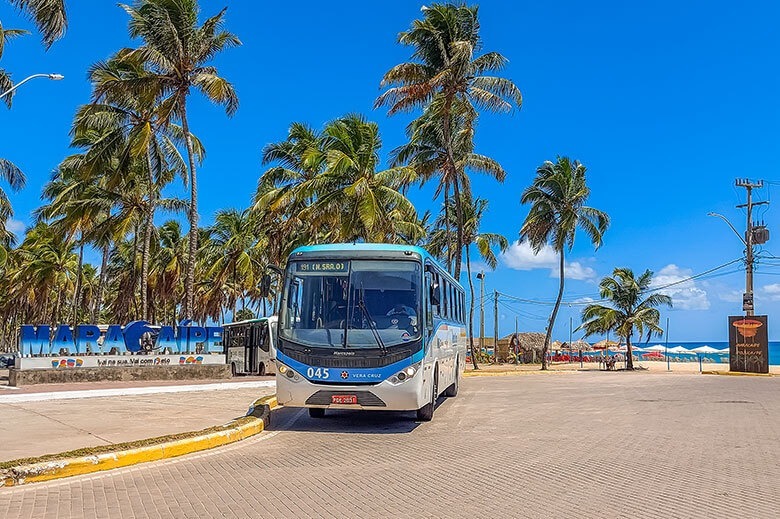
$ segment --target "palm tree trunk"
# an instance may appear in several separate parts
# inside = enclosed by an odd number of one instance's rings
[[[456,280],[459,280],[462,266],[462,247],[464,246],[463,231],[464,224],[463,219],[463,209],[459,185],[457,179],[453,182],[456,216],[456,238],[457,236],[455,255],[455,267],[454,276]]]
[[[100,311],[102,306],[102,301],[104,286],[107,276],[106,272],[109,252],[110,243],[106,242],[103,247],[100,275],[96,298],[94,303],[92,315],[92,322],[96,324],[98,320]]]
[[[470,295],[469,322],[468,320],[468,337],[473,366],[475,370],[479,370],[474,349],[473,328],[473,323],[475,306],[474,297],[474,288],[471,274],[470,253],[470,244],[466,244],[466,259],[467,275],[469,283]]]
[[[78,308],[80,303],[81,279],[82,275],[83,257],[84,248],[83,237],[83,233],[81,233],[80,239],[79,256],[78,260],[76,284],[74,292],[73,305],[73,319],[74,333],[78,318]]]
[[[148,184],[148,206],[147,215],[144,232],[144,240],[142,248],[141,287],[141,314],[143,319],[149,320],[148,289],[148,277],[151,240],[154,222],[155,204],[153,167],[151,157],[151,150],[147,150]]]
[[[451,272],[452,270],[452,264],[453,254],[450,229],[449,208],[449,184],[445,182],[444,191],[444,200],[445,222],[446,249],[447,253],[447,270]]]
[[[560,265],[559,267],[560,279],[558,295],[552,312],[550,318],[545,338],[542,355],[542,370],[547,370],[547,356],[550,346],[551,338],[555,321],[561,302],[564,289],[565,273],[565,267],[564,250],[563,247],[560,251]]]
[[[627,351],[626,354],[627,355],[626,360],[626,370],[634,370],[633,361],[632,349],[631,338],[631,334],[629,333],[626,338]],[[641,336],[640,339],[641,341]]]
[[[198,213],[197,210],[197,179],[193,148],[186,110],[186,93],[185,93],[181,116],[182,120],[182,128],[184,132],[189,164],[190,174],[190,196],[189,219],[190,228],[189,231],[189,238],[188,257],[185,282],[185,297],[184,318],[188,319],[192,318],[194,302],[195,262],[197,248]]]

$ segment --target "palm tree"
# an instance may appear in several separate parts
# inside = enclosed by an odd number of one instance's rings
[[[0,22],[0,58],[2,58],[6,42],[14,38],[27,34],[27,31],[18,29],[5,29]],[[13,87],[13,83],[11,80],[10,74],[3,69],[0,69],[0,93],[6,92]],[[11,92],[2,99],[9,109],[12,104],[13,92]]]
[[[477,197],[474,201],[466,199],[460,201],[464,211],[464,229],[463,234],[467,273],[470,291],[469,327],[468,332],[469,345],[473,345],[473,318],[475,303],[474,289],[471,272],[470,249],[472,245],[476,246],[480,258],[492,269],[497,268],[498,260],[494,250],[497,249],[503,252],[508,248],[508,241],[502,234],[481,232],[480,226],[482,218],[487,209],[488,201]],[[435,230],[430,234],[429,250],[440,257],[445,256],[447,247],[454,243],[454,236],[447,237],[447,234],[452,234],[450,230],[451,226],[444,225],[441,215],[434,224]],[[475,369],[479,369],[473,350],[472,351],[472,360]],[[454,215],[454,211],[445,211],[444,214]]]
[[[672,299],[667,295],[650,292],[653,273],[648,269],[637,279],[632,270],[627,268],[615,268],[612,277],[604,277],[599,284],[601,298],[610,302],[610,306],[595,304],[588,305],[582,312],[583,323],[578,329],[583,329],[586,336],[615,332],[617,336],[625,339],[627,347],[627,369],[633,370],[632,337],[636,330],[640,339],[645,335],[648,342],[653,335],[662,336],[663,330],[659,325],[660,313],[657,307],[664,305],[672,308]]]
[[[149,76],[142,63],[136,57],[120,55],[106,62],[99,62],[90,69],[90,76],[95,92],[93,104],[83,106],[78,112],[74,126],[74,133],[84,132],[97,127],[108,135],[97,145],[93,145],[89,155],[94,155],[102,162],[104,153],[110,158],[112,154],[118,155],[119,168],[125,170],[135,160],[140,161],[146,167],[147,211],[145,217],[142,247],[141,284],[141,315],[149,320],[148,286],[150,251],[155,214],[163,188],[179,175],[186,184],[187,178],[187,166],[176,145],[184,137],[181,128],[169,122],[170,101],[159,96],[159,92],[127,92],[122,86],[123,82],[142,81]],[[198,160],[203,158],[203,150],[199,141],[192,135],[193,146]],[[121,143],[121,149],[116,149],[116,145]]]
[[[162,315],[167,316],[166,312],[170,307],[170,323],[176,323],[176,310],[182,301],[183,295],[183,280],[186,267],[186,238],[182,236],[180,224],[172,219],[160,226],[158,230],[158,243],[151,267],[153,291],[159,299],[159,305],[162,311]]]
[[[559,256],[559,292],[548,323],[542,358],[542,369],[547,370],[547,362],[546,358],[556,317],[564,291],[565,271],[565,250],[572,250],[577,229],[584,230],[597,250],[601,246],[603,235],[609,225],[609,217],[605,212],[584,205],[591,194],[585,179],[586,168],[578,161],[572,161],[567,157],[558,157],[556,162],[547,161],[537,168],[535,180],[522,194],[521,203],[532,205],[520,231],[520,239],[528,241],[535,253],[539,252],[548,242]]]
[[[246,296],[248,291],[259,282],[259,277],[263,275],[262,269],[258,268],[261,263],[260,257],[263,249],[258,241],[255,223],[249,210],[239,211],[232,209],[219,211],[216,216],[214,224],[209,228],[211,239],[203,256],[208,258],[209,276],[217,280],[224,288],[227,306],[232,309],[232,316],[235,321],[238,299],[242,299],[242,309],[247,307]]]
[[[240,45],[240,41],[235,35],[223,30],[225,9],[198,26],[199,6],[197,0],[137,0],[132,6],[121,5],[130,16],[129,30],[131,38],[142,38],[142,46],[124,54],[130,58],[137,57],[148,65],[149,77],[139,80],[128,81],[122,86],[130,91],[148,89],[170,98],[171,116],[181,121],[188,156],[190,195],[189,218],[190,227],[187,272],[185,287],[186,293],[184,311],[185,317],[190,317],[193,309],[196,254],[198,249],[197,239],[198,233],[197,179],[193,146],[187,112],[187,100],[192,89],[199,91],[209,100],[224,107],[228,115],[232,116],[238,108],[238,98],[231,84],[219,75],[217,69],[208,63],[223,50]]]
[[[414,206],[402,192],[417,178],[412,167],[392,167],[382,171],[377,171],[381,141],[376,123],[366,121],[361,115],[351,114],[333,121],[327,125],[323,133],[326,140],[326,169],[321,175],[301,185],[302,196],[311,198],[315,201],[300,213],[302,219],[310,218],[314,224],[332,230],[324,237],[329,241],[342,241],[397,242],[400,235],[423,235]]]
[[[413,47],[412,61],[395,66],[384,75],[380,87],[390,87],[375,101],[375,106],[389,106],[389,115],[422,107],[431,121],[437,121],[444,151],[445,159],[439,170],[446,198],[451,187],[456,201],[457,235],[455,250],[455,276],[459,277],[461,267],[463,222],[460,192],[463,186],[459,179],[456,163],[458,151],[455,147],[453,118],[463,118],[468,134],[472,134],[478,108],[496,112],[511,112],[514,106],[520,106],[523,100],[519,89],[508,79],[484,74],[499,71],[509,62],[500,53],[490,52],[475,57],[475,53],[481,49],[482,41],[479,32],[478,8],[451,4],[433,4],[429,7],[423,7],[423,19],[414,21],[408,31],[400,33],[398,40],[401,44]]]
[[[67,27],[67,17],[65,4],[64,0],[10,0],[10,3],[21,10],[26,14],[31,17],[37,28],[42,34],[43,42],[47,50],[56,40],[63,36]]]

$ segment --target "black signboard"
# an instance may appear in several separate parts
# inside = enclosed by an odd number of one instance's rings
[[[347,273],[348,269],[349,263],[345,261],[303,261],[301,262],[297,262],[297,271],[303,273],[321,273],[325,274],[332,273]]]
[[[730,370],[737,372],[769,373],[767,317],[763,316],[729,316],[729,337],[730,359]]]

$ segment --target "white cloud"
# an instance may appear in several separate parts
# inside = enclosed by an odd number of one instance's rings
[[[500,257],[501,261],[508,267],[515,270],[521,270],[550,269],[550,277],[559,278],[559,262],[558,255],[550,245],[545,245],[536,255],[528,242],[515,241]],[[597,276],[596,271],[590,267],[585,266],[579,261],[566,262],[565,269],[566,279],[581,280],[590,280]]]
[[[24,222],[10,218],[5,223],[5,229],[18,236],[24,233],[26,226]]]
[[[721,301],[732,303],[741,303],[743,299],[743,292],[740,290],[731,290],[724,292],[719,292],[718,297]]]
[[[592,303],[596,301],[594,298],[588,297],[582,297],[577,299],[576,299],[572,302],[575,303],[581,303],[579,304],[586,303]]]
[[[515,241],[505,252],[501,254],[501,260],[510,268],[516,270],[530,270],[542,268],[552,268],[556,267],[558,262],[557,255],[551,246],[545,245],[536,255],[528,242],[523,242]]]
[[[572,262],[567,262],[565,268],[565,273],[566,279],[581,280],[588,280],[596,277],[596,271],[590,267],[584,266],[579,262],[576,261]],[[559,278],[559,273],[558,269],[551,269],[551,277]]]
[[[762,290],[771,301],[780,301],[780,283],[774,283],[776,284],[763,285]]]
[[[671,297],[675,308],[685,310],[706,310],[710,308],[710,302],[706,291],[699,287],[694,280],[682,281],[694,275],[692,270],[678,267],[677,265],[669,264],[656,273],[653,278],[653,287],[657,287],[666,286],[674,283],[674,285],[659,291]]]

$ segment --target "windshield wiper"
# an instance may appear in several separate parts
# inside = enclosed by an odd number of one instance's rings
[[[381,351],[382,355],[387,355],[387,349],[383,342],[376,326],[372,317],[365,304],[364,295],[364,290],[362,282],[361,284],[360,297],[357,303],[363,314],[365,318],[368,322],[369,327]]]

